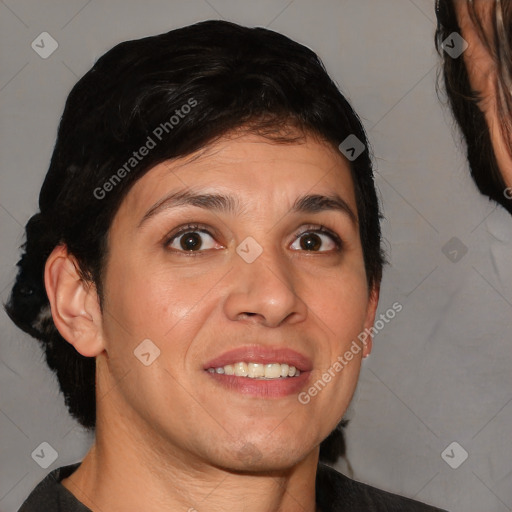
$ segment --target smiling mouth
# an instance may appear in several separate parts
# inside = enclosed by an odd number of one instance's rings
[[[241,361],[236,363],[217,367],[211,367],[206,370],[210,373],[217,373],[215,374],[265,380],[286,379],[300,376],[301,372],[295,366],[284,363],[268,363],[268,364],[249,362],[249,363]]]

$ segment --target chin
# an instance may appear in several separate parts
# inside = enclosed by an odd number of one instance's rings
[[[287,447],[283,444],[278,448],[272,445],[262,448],[248,441],[240,448],[234,452],[233,457],[221,464],[225,469],[239,473],[265,473],[280,472],[288,470],[306,457],[311,452],[304,452],[304,444],[300,447]]]

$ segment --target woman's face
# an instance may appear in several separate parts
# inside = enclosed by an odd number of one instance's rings
[[[98,376],[107,393],[98,399],[98,417],[137,431],[137,439],[150,439],[156,451],[232,469],[282,469],[304,458],[331,432],[345,411],[354,392],[362,358],[370,348],[369,344],[338,372],[332,372],[333,364],[347,351],[360,332],[372,325],[378,296],[368,293],[353,185],[347,161],[335,149],[308,137],[304,144],[277,144],[255,135],[224,138],[202,154],[157,165],[135,183],[118,210],[109,233],[109,252],[104,281],[105,301],[102,330],[106,351],[98,357]],[[285,364],[266,368],[271,372],[286,372],[286,364],[302,368],[301,375],[270,380],[208,372],[208,367],[232,366],[242,373],[247,363]],[[299,393],[306,391],[330,369],[334,376],[306,405],[298,400]],[[293,205],[305,195],[340,196],[339,209],[310,199],[294,210]],[[215,194],[232,198],[231,209],[221,200],[176,200],[183,191],[196,195]],[[250,365],[248,371],[259,372],[259,367]],[[322,225],[331,233],[317,232]]]

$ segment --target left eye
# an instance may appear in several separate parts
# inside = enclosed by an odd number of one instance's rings
[[[336,235],[325,231],[323,229],[317,229],[304,232],[297,235],[297,239],[293,244],[299,243],[301,247],[297,249],[312,252],[325,252],[329,250],[339,250],[341,247],[341,241]],[[318,250],[322,243],[322,237],[327,237],[329,240],[332,246],[331,248],[323,251]]]

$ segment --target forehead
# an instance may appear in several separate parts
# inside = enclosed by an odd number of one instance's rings
[[[189,156],[164,162],[152,168],[134,184],[120,208],[132,215],[139,214],[170,191],[180,191],[193,186],[239,197],[248,209],[291,205],[296,197],[308,193],[325,194],[337,192],[356,213],[354,189],[349,164],[343,155],[329,144],[310,136],[299,142],[287,143],[278,143],[252,133],[223,137],[213,144]]]

